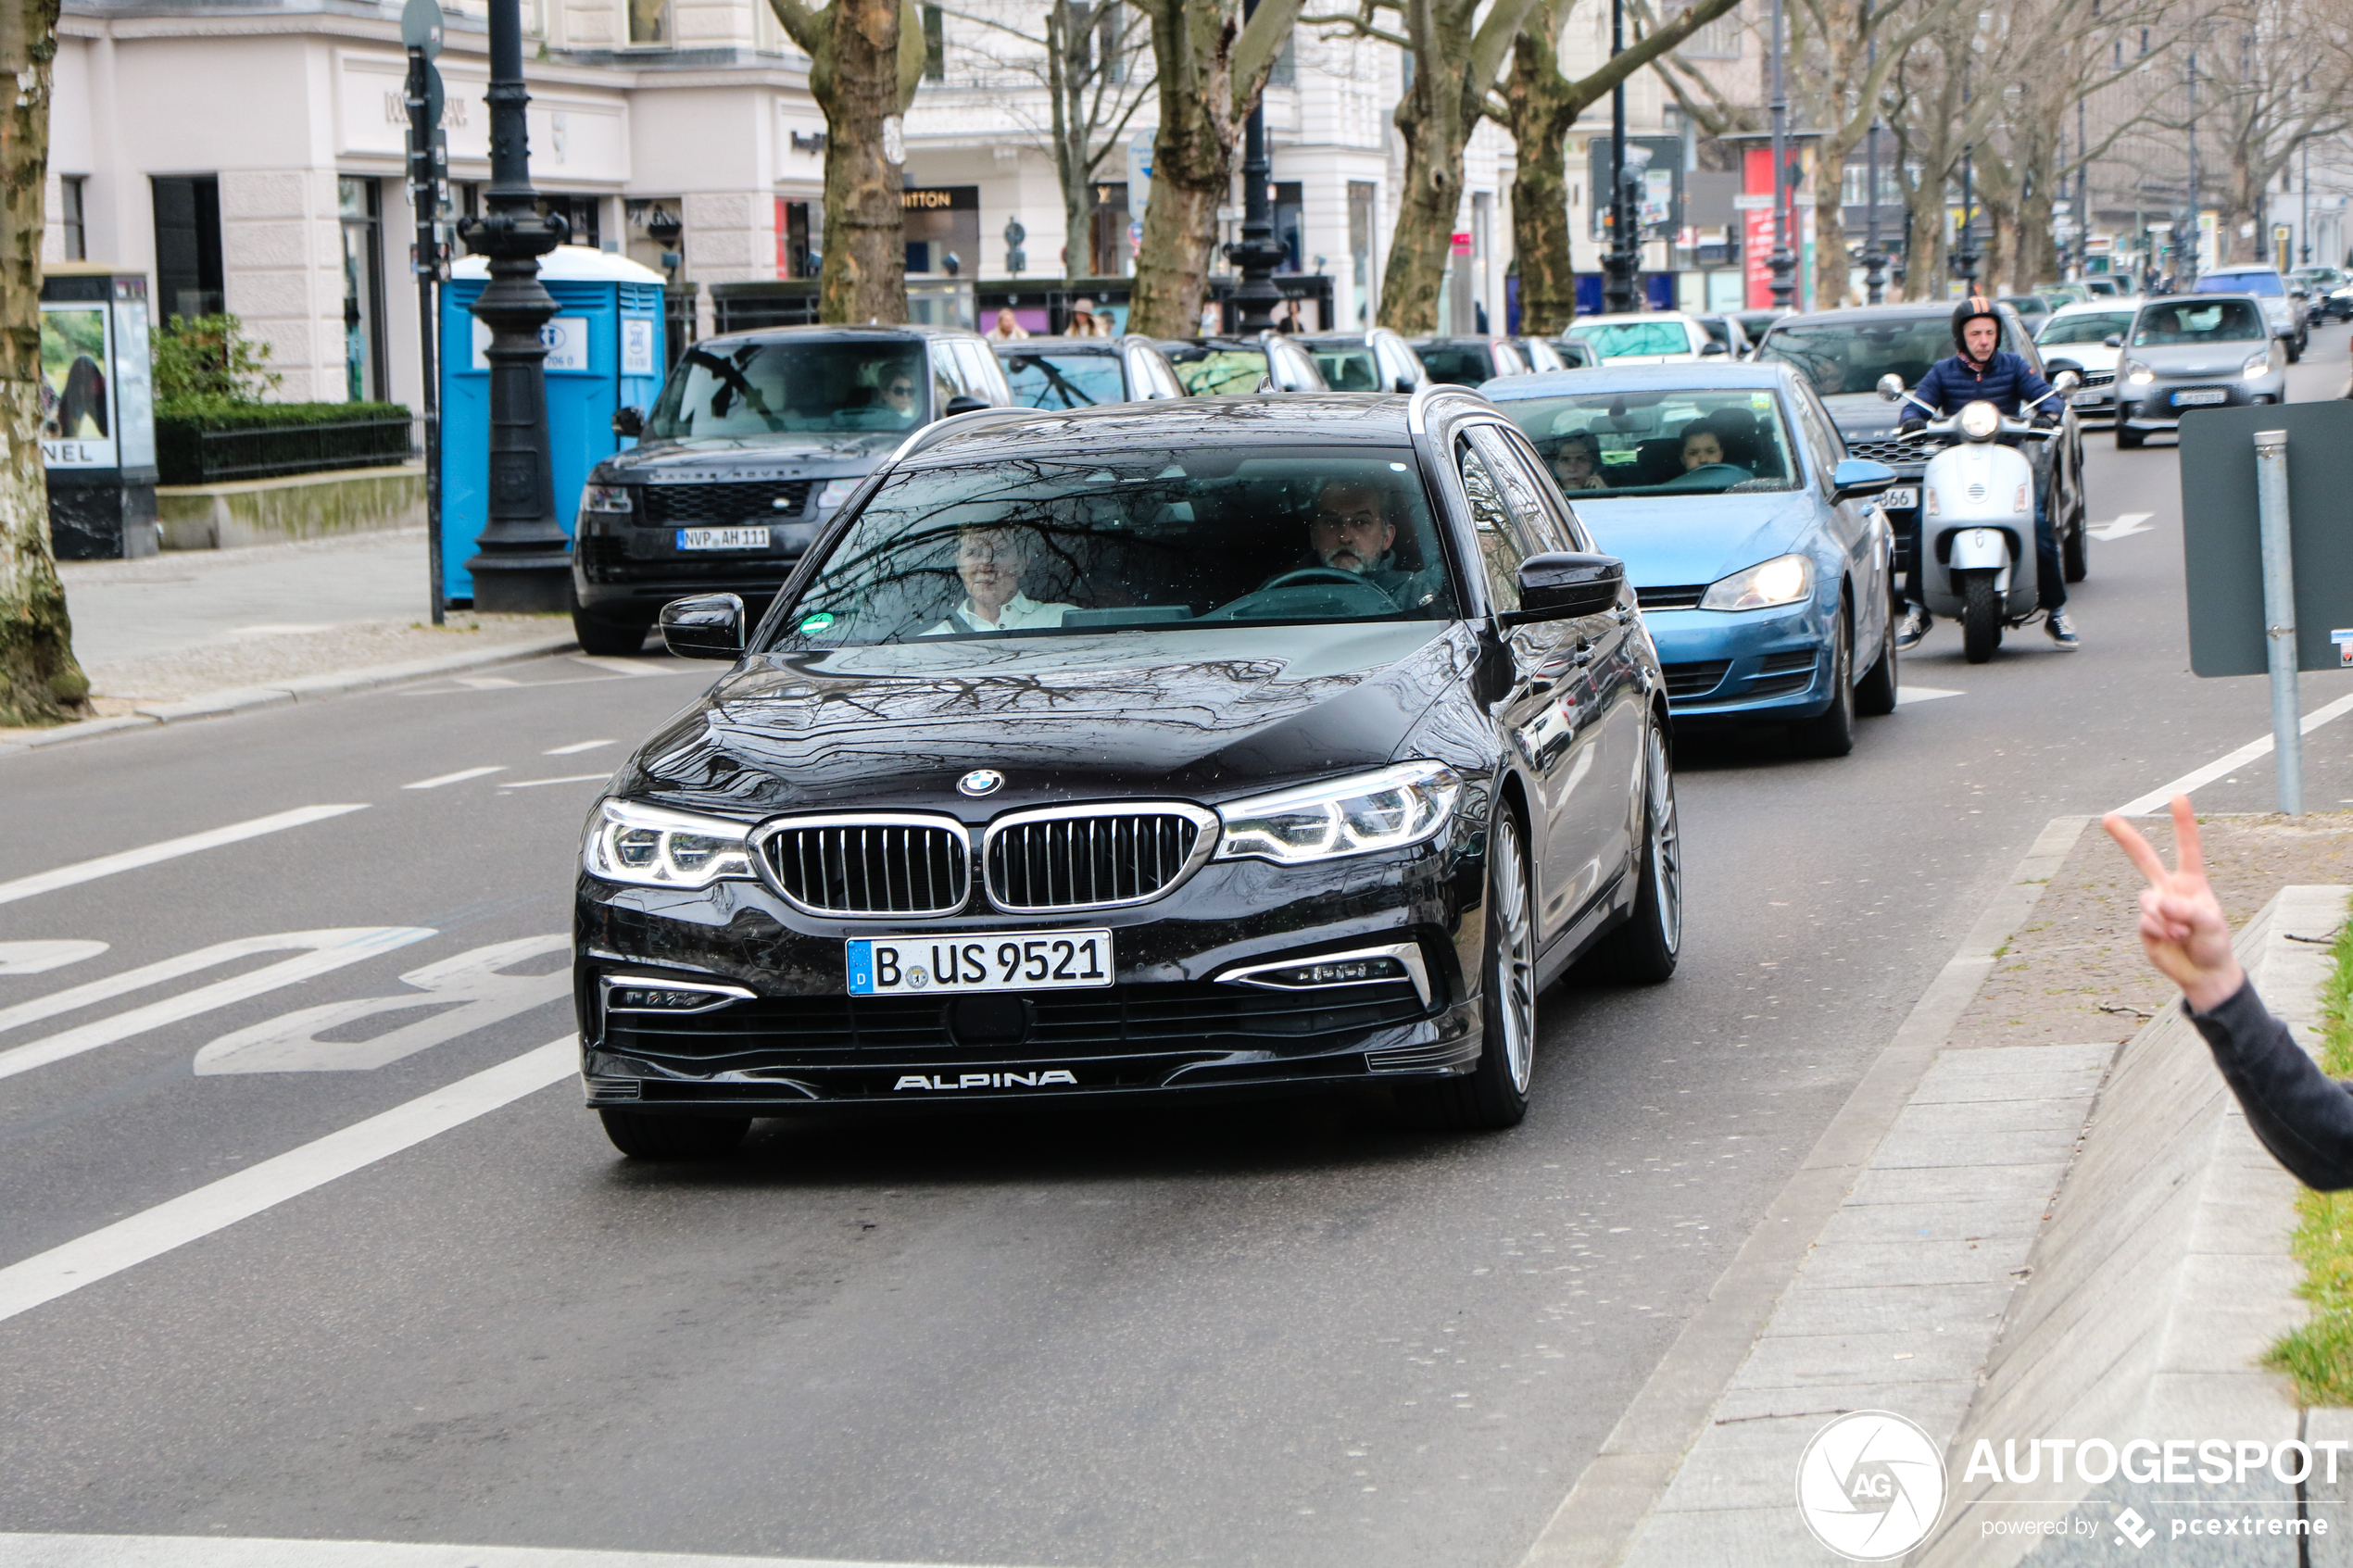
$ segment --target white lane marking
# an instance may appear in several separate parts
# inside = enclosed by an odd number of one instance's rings
[[[69,865],[0,884],[0,903],[10,902],[178,857],[310,823],[368,808],[365,803],[304,807]]]
[[[304,1009],[221,1036],[200,1049],[193,1063],[196,1075],[331,1071],[371,1071],[568,996],[573,985],[569,965],[544,974],[510,975],[502,968],[572,949],[572,935],[562,933],[484,946],[405,973],[398,980],[416,990],[405,995],[369,997]],[[372,1017],[432,1010],[427,1015],[359,1041],[328,1041],[319,1036]]]
[[[211,1234],[359,1170],[576,1073],[578,1066],[577,1036],[569,1035],[6,1268],[0,1268],[0,1322]]]
[[[565,756],[576,754],[613,743],[610,738],[587,740],[548,749],[541,754],[547,756]]]
[[[333,623],[258,623],[233,628],[231,636],[271,636],[307,634],[333,630]]]
[[[648,666],[644,661],[622,659],[583,655],[574,657],[573,662],[617,674],[632,677],[648,677],[679,672],[674,670]]]
[[[499,786],[502,791],[506,790],[588,782],[603,782],[610,778],[612,774],[607,773],[569,776],[506,782]]]
[[[514,687],[522,684],[511,678],[493,675],[453,677],[457,684],[474,689],[492,689]]]
[[[382,927],[319,930],[233,941],[0,1012],[1,1029],[170,977],[154,972],[185,972],[253,953],[293,948],[311,949],[278,963],[0,1052],[0,1080],[296,983],[434,935],[432,928]]]
[[[2248,762],[2271,753],[2275,740],[2268,734],[2115,809],[2126,817],[2150,815],[2165,809],[2174,795],[2187,794]],[[2298,727],[2301,734],[2308,734],[2353,709],[2353,696],[2343,696],[2303,717]]]
[[[1967,695],[1964,690],[1930,687],[1899,686],[1898,706]]]
[[[2126,512],[2109,521],[2088,526],[2086,532],[2092,537],[2105,542],[2108,542],[2140,533],[2152,531],[2149,521],[2155,514],[2147,512]]]
[[[862,1562],[790,1558],[334,1540],[25,1534],[0,1536],[0,1568],[951,1568],[955,1565]]]
[[[404,790],[429,790],[505,771],[507,765],[486,765],[461,770],[401,785]]]
[[[42,973],[97,956],[109,948],[104,941],[75,939],[52,939],[0,943],[0,975]]]

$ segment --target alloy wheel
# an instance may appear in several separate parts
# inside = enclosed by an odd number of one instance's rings
[[[1650,850],[1660,938],[1669,953],[1679,952],[1683,914],[1681,905],[1682,883],[1679,821],[1671,771],[1668,764],[1664,735],[1654,727],[1648,744],[1648,784]]]
[[[1496,861],[1497,976],[1505,1062],[1515,1092],[1525,1095],[1531,1076],[1536,1009],[1532,925],[1528,891],[1527,866],[1516,822],[1507,813],[1499,820],[1494,836]]]

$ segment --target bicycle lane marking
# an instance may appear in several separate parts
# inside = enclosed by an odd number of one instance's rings
[[[308,806],[72,864],[0,884],[0,905],[176,858],[367,809],[366,803]]]
[[[449,1131],[576,1073],[578,1067],[577,1035],[569,1034],[535,1049],[0,1270],[0,1321],[6,1320],[238,1223]]]
[[[2186,794],[2273,751],[2274,737],[2268,734],[2208,763],[2137,797],[2115,810],[2127,817],[2150,815],[2165,808],[2175,794]],[[2353,694],[2334,700],[2301,718],[2298,732],[2307,735],[2353,710]]]

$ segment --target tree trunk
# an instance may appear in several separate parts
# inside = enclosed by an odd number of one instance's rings
[[[1162,0],[1151,9],[1160,119],[1155,134],[1151,184],[1130,307],[1129,330],[1153,337],[1197,336],[1215,236],[1215,211],[1228,197],[1238,120],[1233,113],[1232,51],[1239,30],[1235,17],[1202,0]]]
[[[1944,229],[1945,216],[1941,174],[1924,170],[1917,186],[1906,193],[1912,251],[1906,256],[1903,298],[1907,302],[1920,302],[1942,298],[1948,260]]]
[[[1551,337],[1568,330],[1576,316],[1576,289],[1572,263],[1563,136],[1554,135],[1535,144],[1521,141],[1513,187],[1514,238],[1520,286],[1521,332],[1530,335]]]
[[[811,56],[810,91],[827,120],[824,196],[824,255],[819,285],[820,320],[827,323],[903,322],[906,319],[901,167],[889,155],[904,156],[899,119],[922,82],[924,48],[920,19],[912,0],[834,0],[824,11],[812,13],[800,0],[770,0],[771,8],[794,42]]]
[[[1054,0],[1047,19],[1047,57],[1052,139],[1064,209],[1065,228],[1063,268],[1065,279],[1088,275],[1091,268],[1091,192],[1086,166],[1086,125],[1077,110],[1083,84],[1073,77],[1071,0]]]
[[[1406,146],[1399,209],[1379,302],[1378,323],[1411,338],[1438,332],[1438,297],[1450,261],[1454,220],[1461,204],[1463,150],[1468,136],[1452,105],[1432,102],[1437,89],[1454,73],[1420,64],[1414,89],[1399,103],[1393,118]],[[1467,40],[1457,40],[1467,55]]]
[[[0,425],[5,427],[5,463],[0,463],[0,726],[45,725],[82,716],[89,686],[72,654],[70,622],[50,548],[45,476],[40,444],[43,413],[39,354],[41,261],[57,0],[0,0],[0,62],[16,82],[15,101],[0,113]]]
[[[1816,169],[1815,219],[1817,245],[1816,256],[1816,309],[1837,308],[1846,304],[1850,284],[1850,267],[1843,219],[1843,167],[1824,164]]]

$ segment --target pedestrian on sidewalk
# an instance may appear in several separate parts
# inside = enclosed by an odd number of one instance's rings
[[[2353,1187],[2353,1085],[2327,1077],[2295,1041],[2285,1024],[2265,1008],[2234,953],[2229,926],[2204,871],[2196,820],[2188,797],[2176,795],[2171,804],[2176,833],[2176,869],[2168,871],[2154,847],[2120,814],[2109,813],[2102,823],[2151,884],[2140,894],[2139,933],[2151,963],[2182,989],[2183,1011],[2201,1033],[2257,1135],[2279,1162],[2306,1185],[2325,1191]]]

